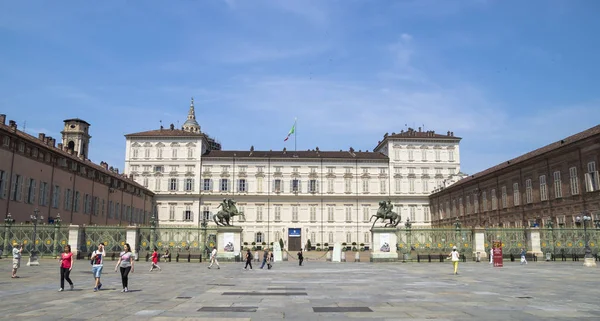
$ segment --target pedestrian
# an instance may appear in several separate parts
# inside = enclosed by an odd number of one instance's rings
[[[91,257],[92,271],[95,279],[94,288],[94,293],[100,290],[102,286],[101,279],[101,275],[103,267],[103,260],[105,256],[105,251],[103,243],[99,243],[97,249],[93,252]]]
[[[265,249],[263,255],[263,259],[262,264],[260,268],[261,269],[263,269],[268,260],[268,257],[269,253],[268,249]]]
[[[523,248],[521,248],[521,263],[519,264],[524,265],[522,264],[527,264],[526,255],[526,250]]]
[[[64,291],[64,282],[66,279],[70,286],[70,290],[74,290],[74,285],[72,281],[69,276],[71,271],[73,267],[74,260],[70,245],[64,245],[64,251],[61,255],[59,259],[60,267],[60,285],[59,292]]]
[[[16,275],[17,271],[20,267],[21,255],[23,248],[23,243],[19,243],[21,244],[14,244],[12,251],[13,257],[13,262],[12,260],[13,265],[12,272],[12,278],[18,278],[20,277]]]
[[[208,269],[211,269],[212,265],[215,264],[216,264],[218,269],[220,269],[220,266],[217,260],[217,249],[218,248],[214,247],[211,253],[210,260],[210,264],[208,267]]]
[[[451,252],[449,257],[450,257],[454,267],[454,274],[458,274],[457,269],[458,271],[458,265],[460,257],[459,252],[458,254],[456,246],[454,246],[452,252]]]
[[[303,260],[304,260],[303,255],[303,253],[301,249],[297,254],[299,263],[299,266],[302,266]]]
[[[117,268],[120,268],[121,277],[122,281],[122,286],[123,288],[121,292],[128,292],[128,277],[129,273],[134,273],[134,257],[129,244],[125,242],[124,249],[121,253],[118,261],[115,267],[115,272],[117,272]]]
[[[494,247],[490,248],[490,260],[489,264],[493,264],[493,248]]]
[[[273,265],[274,261],[273,251],[269,251],[267,259],[267,265],[268,269],[271,269]]]
[[[250,270],[252,270],[252,266],[251,262],[253,258],[252,254],[250,250],[251,249],[248,249],[246,255],[246,264],[244,268],[244,270],[247,270],[247,267],[250,266]]]
[[[158,254],[156,246],[153,251],[151,261],[152,259],[152,264],[150,270],[151,273],[155,268],[157,268],[159,269],[159,271],[163,271],[162,270],[158,264]]]

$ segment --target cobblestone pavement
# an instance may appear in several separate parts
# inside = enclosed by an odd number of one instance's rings
[[[16,280],[10,277],[11,259],[0,259],[0,318],[14,320],[80,320],[84,319],[105,320],[131,319],[149,320],[277,320],[281,319],[304,320],[330,320],[353,319],[376,320],[565,320],[600,320],[600,288],[599,280],[600,268],[585,268],[581,262],[532,262],[522,266],[517,262],[506,262],[504,268],[494,268],[486,263],[469,262],[460,264],[459,275],[453,275],[451,263],[353,263],[308,262],[300,268],[294,261],[277,263],[272,270],[260,270],[255,262],[253,271],[244,271],[242,263],[222,263],[220,269],[207,270],[207,263],[160,263],[163,272],[149,272],[149,262],[136,262],[136,270],[130,277],[130,293],[121,293],[120,273],[113,272],[115,261],[106,264],[102,279],[104,285],[101,291],[93,292],[91,268],[87,260],[76,261],[71,277],[75,284],[75,290],[59,292],[59,270],[56,261],[47,259],[41,260],[41,266],[29,267],[23,263]]]

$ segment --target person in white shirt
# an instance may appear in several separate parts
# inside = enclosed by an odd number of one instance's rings
[[[218,248],[214,247],[211,253],[210,260],[211,263],[210,264],[208,267],[208,269],[211,269],[212,265],[215,264],[217,265],[218,269],[220,269],[219,262],[218,264],[217,257],[217,249]]]
[[[490,251],[490,260],[489,264],[493,264],[493,248],[491,248]]]
[[[93,252],[91,258],[92,270],[95,280],[94,293],[101,289],[102,285],[100,279],[103,267],[103,260],[105,256],[104,244],[100,243],[98,246],[98,249]]]
[[[460,259],[460,255],[457,250],[456,246],[454,246],[452,251],[450,254],[451,260],[453,264],[454,268],[454,274],[459,274],[457,273],[459,260]]]
[[[23,245],[22,243],[20,244],[15,244],[12,250],[13,258],[13,262],[12,260],[13,265],[12,274],[12,278],[18,278],[20,277],[16,275],[17,273],[18,268],[20,268],[21,254],[23,249]]]

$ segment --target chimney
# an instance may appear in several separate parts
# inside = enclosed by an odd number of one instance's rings
[[[170,130],[174,130],[174,124],[170,124]]]
[[[57,145],[58,149],[63,150],[63,144],[62,143],[58,143],[58,147]]]
[[[48,145],[48,141],[49,137],[44,137],[43,141],[45,145]]]
[[[52,147],[56,147],[56,139],[52,138]]]
[[[17,125],[15,121],[13,120],[9,120],[9,125],[13,130],[13,132],[16,132],[17,130]]]
[[[1,125],[5,125],[6,117],[6,115],[4,114],[0,114],[0,123]]]
[[[103,165],[104,169],[108,170],[108,163],[105,162]]]
[[[418,127],[418,132],[421,132],[422,130],[422,128],[420,127]]]
[[[73,149],[71,149],[67,148],[66,151],[67,151],[69,155],[73,155]]]
[[[45,139],[45,135],[44,133],[40,133],[39,132],[38,137],[41,141],[44,141]]]

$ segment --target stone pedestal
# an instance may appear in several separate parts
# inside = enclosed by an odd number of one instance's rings
[[[476,228],[474,229],[473,248],[473,257],[477,259],[477,254],[479,251],[479,257],[481,262],[489,261],[490,258],[489,251],[486,251],[485,246],[485,229],[481,228]]]
[[[341,262],[342,260],[342,254],[341,243],[335,243],[333,249],[331,262]]]
[[[138,259],[138,251],[137,244],[136,240],[137,240],[138,231],[137,227],[133,226],[128,226],[126,229],[126,243],[127,243],[132,247],[132,251],[134,255],[136,262]],[[121,248],[124,249],[124,247]]]
[[[526,230],[527,236],[527,252],[533,255],[535,255],[539,258],[543,258],[543,253],[541,249],[540,231],[539,228],[529,228]]]
[[[38,253],[35,251],[33,251],[30,256],[28,261],[27,266],[39,266],[40,264],[38,258]]]
[[[597,265],[594,257],[590,257],[592,258],[584,258],[584,266],[587,267],[596,267]]]
[[[398,261],[397,246],[397,228],[390,228],[380,227],[371,229],[371,243],[373,247],[370,257],[370,262],[394,262]]]
[[[279,262],[283,261],[282,251],[279,242],[273,242],[273,252],[274,260],[275,262]]]
[[[241,249],[241,238],[242,228],[237,226],[219,226],[217,229],[217,256],[218,260],[227,261],[235,261],[235,256],[242,256]]]
[[[79,250],[79,237],[80,235],[79,230],[79,226],[77,225],[71,225],[69,226],[68,237],[68,243],[71,247],[73,255],[76,257]]]

